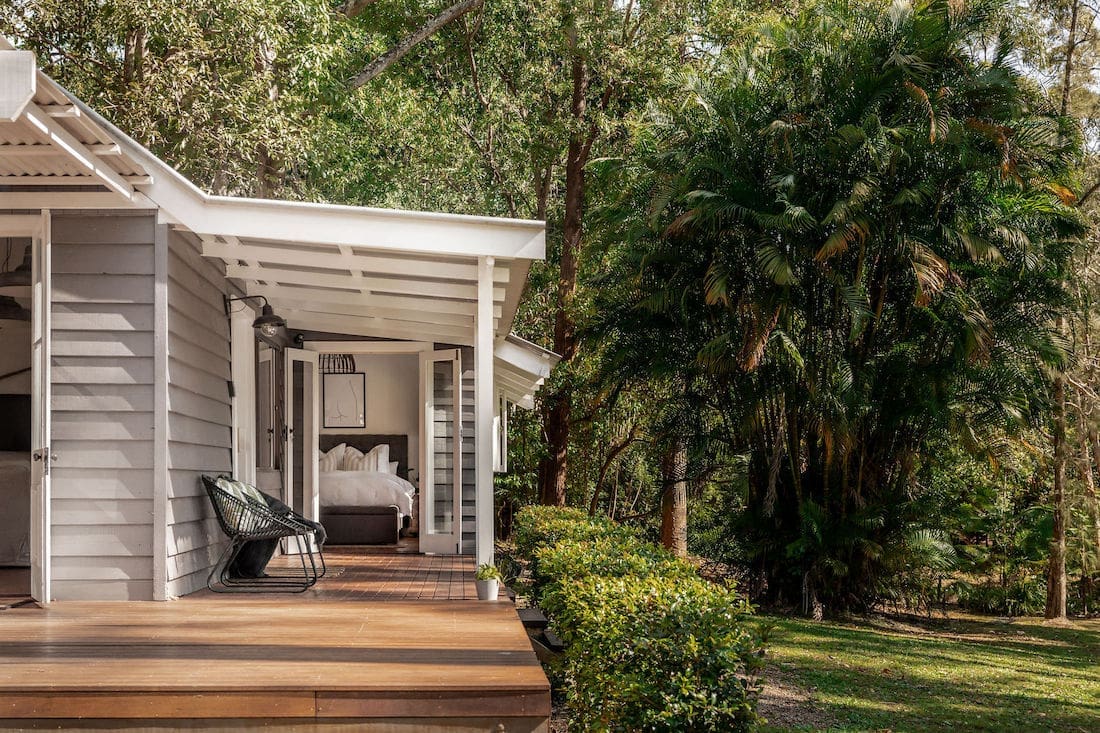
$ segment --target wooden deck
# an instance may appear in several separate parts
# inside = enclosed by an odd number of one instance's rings
[[[328,552],[330,574],[315,589],[300,595],[225,596],[204,592],[173,602],[64,602],[46,608],[24,607],[0,611],[0,730],[80,727],[143,729],[386,731],[543,731],[550,711],[549,686],[511,602],[465,600],[473,596],[472,561],[395,552],[340,550]]]

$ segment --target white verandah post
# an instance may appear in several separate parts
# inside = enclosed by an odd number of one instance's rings
[[[234,302],[231,320],[231,373],[234,389],[232,406],[233,424],[233,474],[236,479],[253,485],[256,480],[256,390],[255,335],[252,323],[256,314],[243,303]]]
[[[475,328],[475,404],[476,492],[475,516],[476,524],[476,562],[480,564],[494,562],[494,491],[493,480],[494,404],[495,400],[494,377],[493,273],[494,257],[480,257],[478,263],[477,306]]]

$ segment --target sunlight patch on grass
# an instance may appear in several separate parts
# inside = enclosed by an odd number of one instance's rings
[[[971,730],[984,731],[1100,731],[1100,621],[1080,622],[1068,627],[1046,626],[1036,620],[1001,621],[967,617],[946,621],[909,623],[902,632],[875,624],[817,623],[798,619],[768,618],[776,626],[770,641],[769,656],[772,664],[782,670],[783,676],[809,692],[810,704],[821,706],[842,731],[882,730],[901,731]]]

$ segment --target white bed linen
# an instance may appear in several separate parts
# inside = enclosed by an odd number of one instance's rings
[[[416,489],[411,483],[393,474],[375,471],[336,471],[320,473],[320,505],[325,506],[383,506],[396,505],[402,515],[411,516],[413,512],[413,499]]]
[[[30,454],[26,452],[0,452],[0,565],[29,565],[30,491]]]

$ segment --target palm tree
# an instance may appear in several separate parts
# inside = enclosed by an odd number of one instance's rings
[[[731,446],[749,457],[744,534],[774,593],[820,611],[822,604],[857,606],[872,601],[893,546],[919,534],[921,517],[914,515],[915,478],[929,438],[946,436],[976,451],[996,448],[992,435],[1010,431],[1032,416],[1047,394],[1044,368],[1063,360],[1062,342],[1050,327],[1068,299],[1062,285],[1072,240],[1082,229],[1067,185],[1082,142],[1075,126],[1033,93],[1009,62],[1013,52],[1004,38],[990,37],[999,3],[936,0],[913,7],[898,3],[884,13],[864,7],[795,20],[768,30],[742,57],[725,59],[716,73],[687,80],[681,105],[658,110],[638,144],[638,158],[617,168],[626,193],[605,219],[623,242],[606,300],[624,303],[608,312],[621,320],[614,341],[636,367],[672,365],[708,379],[710,402],[723,416]],[[671,351],[681,354],[680,361],[656,358]]]

